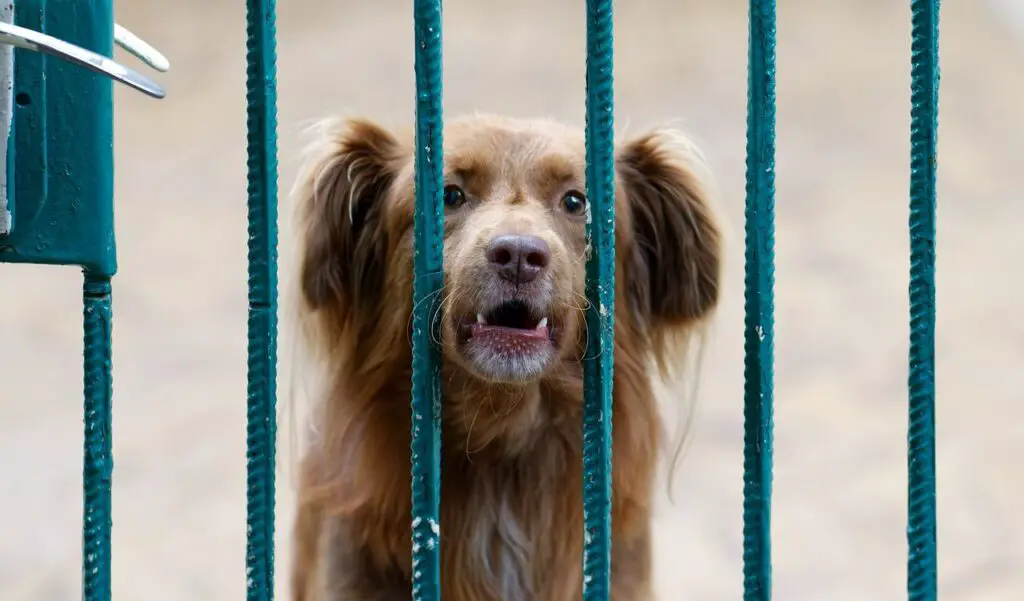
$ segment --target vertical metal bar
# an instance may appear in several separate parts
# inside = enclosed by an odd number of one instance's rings
[[[615,292],[615,211],[613,49],[613,0],[588,0],[586,4],[587,26],[586,101],[586,186],[591,210],[587,231],[590,252],[586,268],[588,309],[586,316],[590,352],[584,360],[583,471],[584,549],[583,564],[583,600],[588,601],[608,600],[610,592],[612,466],[612,416]]]
[[[771,499],[772,489],[774,350],[774,298],[775,116],[776,108],[775,85],[776,8],[774,0],[750,0],[749,13],[748,114],[745,231],[744,484],[743,522],[744,601],[768,601],[771,597]]]
[[[908,463],[908,569],[907,574],[908,598],[912,601],[935,601],[937,597],[937,538],[935,428],[935,325],[936,321],[935,252],[937,199],[936,186],[939,70],[939,0],[912,0],[911,87],[911,158],[909,231],[911,252],[909,277],[910,323],[908,391],[909,399]]]
[[[412,483],[412,597],[414,601],[437,601],[441,600],[440,581],[440,481],[441,425],[440,352],[436,344],[436,325],[431,318],[436,312],[443,283],[443,194],[442,28],[442,2],[438,0],[416,0],[414,5],[416,101],[416,129],[414,251],[412,405],[411,459]]]
[[[274,540],[276,425],[277,290],[278,231],[277,218],[276,27],[276,4],[274,0],[246,0],[247,40],[246,73],[248,180],[248,360],[247,423],[247,533],[246,568],[248,601],[272,601],[274,594]]]
[[[83,324],[84,414],[83,477],[83,535],[82,580],[84,601],[111,601],[111,493],[113,462],[112,455],[112,328],[111,280],[109,276],[85,271],[83,287]]]

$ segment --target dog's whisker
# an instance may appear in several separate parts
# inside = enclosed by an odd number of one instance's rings
[[[426,296],[418,302],[414,303],[408,319],[408,327],[411,329],[413,317],[422,303],[433,303],[435,297],[444,293],[445,289],[443,286],[442,288]]]
[[[443,287],[422,298],[419,303],[415,303],[407,321],[407,329],[406,338],[411,348],[412,342],[413,319],[416,312],[416,308],[422,306],[421,303],[433,303],[435,298],[439,295],[444,294],[445,288]],[[435,320],[437,317],[438,313],[436,310],[431,316],[429,320],[429,324],[431,335],[431,340],[436,344],[440,344],[440,340],[436,339],[435,332],[437,329]],[[443,303],[443,301],[437,305],[439,311]]]
[[[493,398],[492,394],[491,389],[488,389],[487,397],[487,401],[488,405],[493,413],[497,413],[497,410],[494,404]]]
[[[432,339],[436,345],[443,346],[443,341],[440,337],[443,332],[442,327],[439,327],[440,320],[444,319],[445,315],[455,307],[460,306],[460,299],[466,295],[465,291],[459,291],[449,290],[449,285],[441,290],[445,293],[437,307],[437,311],[434,317],[436,321],[435,326],[432,330]]]
[[[466,458],[471,461],[473,452],[471,450],[471,445],[473,429],[484,405],[478,404],[477,408],[467,430],[465,444]]]
[[[513,401],[508,408],[505,413],[505,418],[513,415],[520,404],[525,398],[526,392],[525,388],[521,388],[517,393],[519,394],[513,393]]]
[[[578,300],[582,300],[582,305],[572,305],[572,308],[580,312],[584,313],[588,310],[591,305],[590,301],[585,295],[575,291],[570,291],[571,296],[575,297]]]

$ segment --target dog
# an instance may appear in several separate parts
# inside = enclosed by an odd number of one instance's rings
[[[578,601],[582,588],[582,359],[587,347],[585,280],[589,202],[585,195],[585,143],[583,131],[552,121],[474,115],[447,121],[444,133],[444,284],[436,316],[442,353],[443,433],[440,537],[442,594],[446,601]],[[291,584],[293,601],[408,601],[411,597],[410,387],[415,145],[410,132],[393,132],[365,119],[330,119],[293,190],[300,223],[297,281],[305,349],[323,377],[311,414],[309,440],[301,458]],[[679,132],[664,127],[625,141],[615,150],[616,253],[611,598],[616,601],[646,601],[652,598],[652,496],[663,432],[655,387],[717,307],[721,279],[722,237],[706,167],[693,145]]]

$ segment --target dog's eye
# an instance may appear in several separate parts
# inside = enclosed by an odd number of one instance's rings
[[[458,185],[449,185],[444,188],[443,195],[443,201],[445,206],[452,209],[460,207],[466,200],[464,191]]]
[[[571,190],[564,195],[562,201],[563,206],[567,213],[574,215],[579,215],[585,212],[587,205],[587,198],[580,192],[575,190]]]

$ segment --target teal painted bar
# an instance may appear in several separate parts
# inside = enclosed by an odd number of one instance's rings
[[[771,597],[771,507],[773,452],[774,346],[774,296],[775,118],[776,107],[775,82],[776,8],[774,0],[750,0],[749,11],[748,105],[746,167],[745,247],[744,407],[743,546],[744,601],[769,601]]]
[[[247,487],[246,597],[248,601],[271,601],[274,596],[274,558],[277,354],[278,317],[278,183],[276,82],[276,6],[274,0],[246,0],[246,72],[248,199],[248,300]]]
[[[108,275],[87,273],[84,277],[83,291],[84,423],[83,468],[83,512],[82,581],[84,601],[111,601],[111,588],[112,475],[113,469],[112,442],[112,331],[111,279]]]
[[[14,229],[8,236],[0,237],[0,262],[78,265],[93,273],[112,276],[117,270],[113,210],[113,172],[112,81],[55,57],[43,57],[38,53],[15,49],[15,185],[16,213]],[[113,46],[113,16],[111,0],[17,0],[14,22],[110,57]]]
[[[587,36],[586,80],[586,187],[591,206],[591,216],[587,226],[588,240],[591,250],[586,269],[588,349],[593,349],[584,359],[583,474],[584,552],[583,557],[583,601],[608,601],[610,592],[612,468],[612,416],[615,292],[615,203],[613,49],[613,0],[588,0],[586,4]]]
[[[440,581],[441,416],[442,404],[440,381],[440,350],[433,341],[439,338],[432,315],[437,315],[443,281],[443,238],[444,232],[442,196],[444,183],[443,162],[442,59],[442,4],[440,0],[416,0],[414,6],[416,101],[416,135],[415,182],[413,318],[412,327],[412,421],[411,444],[412,528],[412,600],[417,601],[437,601],[441,600]]]
[[[908,393],[909,399],[908,461],[908,555],[907,586],[909,601],[935,601],[937,597],[937,529],[935,431],[935,336],[936,314],[935,254],[937,198],[936,190],[939,71],[939,0],[912,0],[911,5],[912,19],[911,66],[910,246],[910,273],[909,280],[910,324]]]

